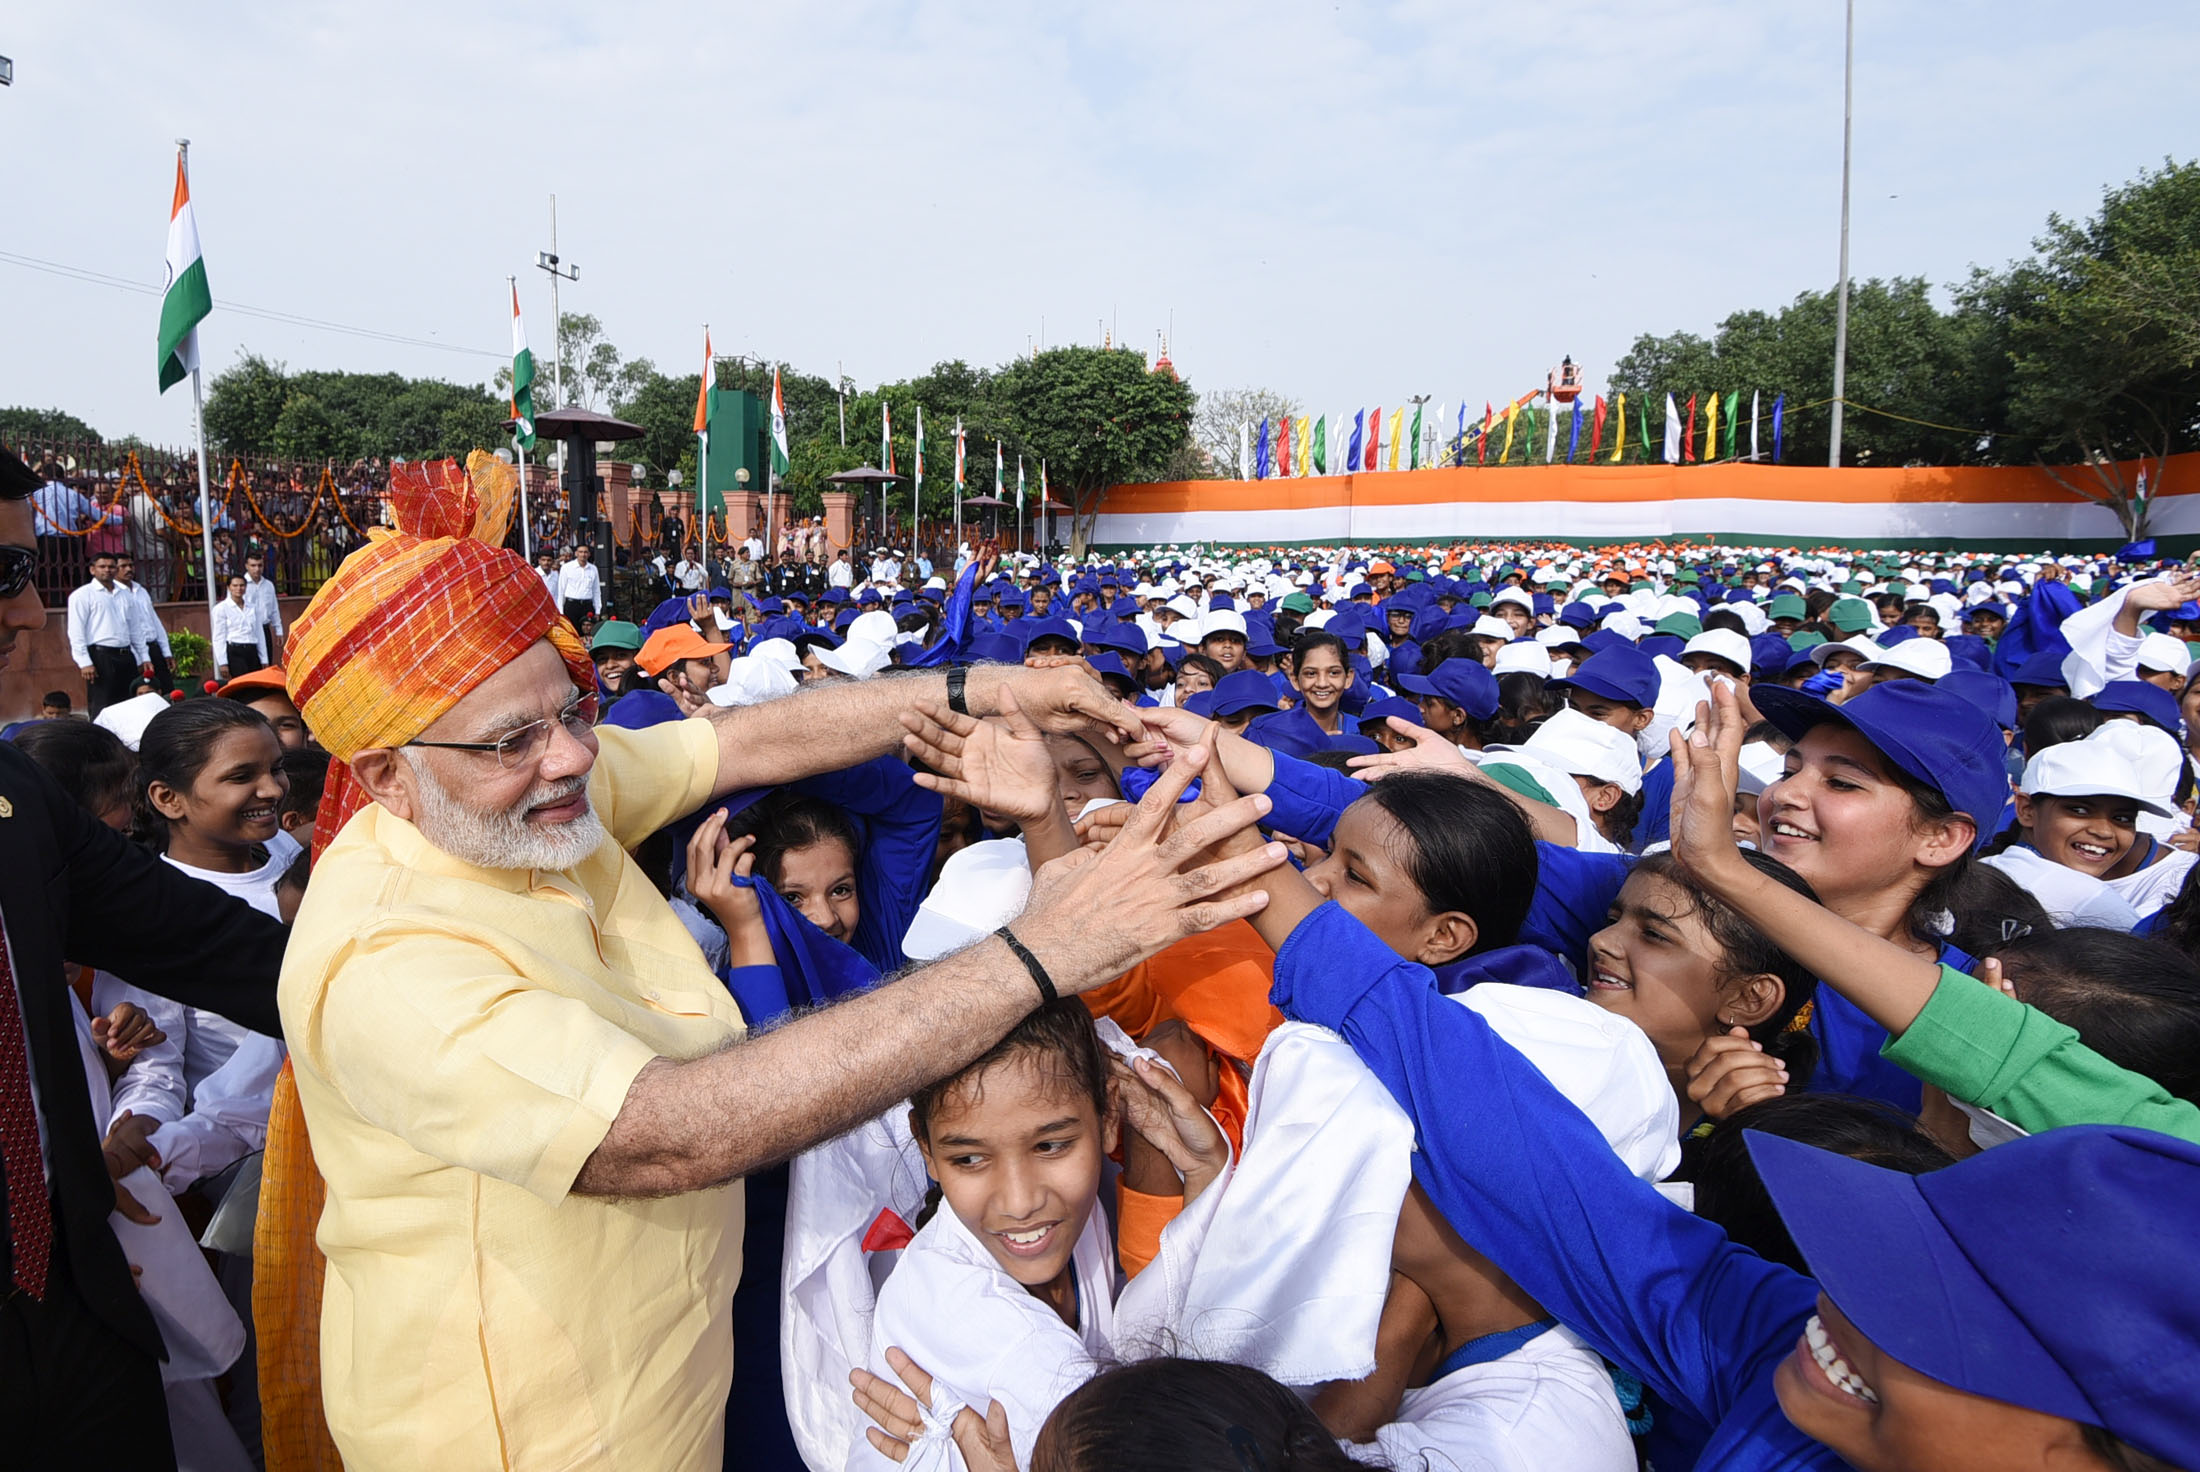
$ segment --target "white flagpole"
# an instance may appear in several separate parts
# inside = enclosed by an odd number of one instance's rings
[[[709,521],[707,468],[709,435],[707,430],[699,435],[698,481],[696,505],[699,509],[700,541],[700,562],[705,591],[709,590]],[[707,393],[711,363],[706,361],[703,388],[706,416],[708,410]],[[708,326],[705,322],[706,347],[709,341]]]
[[[520,507],[522,518],[523,556],[531,566],[534,561],[531,543],[531,516],[529,511],[527,478],[528,474],[526,452],[519,444],[515,433],[515,449],[521,473],[520,482]],[[516,312],[516,277],[508,276],[507,280]]]
[[[217,664],[226,662],[226,651],[212,648],[213,623],[218,597],[216,589],[211,539],[211,513],[207,457],[203,426],[203,400],[200,369],[194,361],[192,378],[199,485],[199,510],[208,604],[210,658]]]

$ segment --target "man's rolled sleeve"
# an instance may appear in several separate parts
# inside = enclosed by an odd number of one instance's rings
[[[701,807],[710,798],[718,779],[719,745],[716,723],[706,719],[685,719],[635,731],[611,726],[598,727],[599,755],[591,790],[601,818],[616,843],[630,849],[659,829]]]
[[[362,1118],[435,1159],[522,1187],[552,1205],[561,1201],[617,1116],[634,1079],[656,1052],[578,1000],[549,992],[498,966],[495,951],[453,937],[416,933],[367,937],[325,990],[311,1014],[302,1053]]]

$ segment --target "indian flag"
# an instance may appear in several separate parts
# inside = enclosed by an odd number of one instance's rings
[[[196,327],[211,311],[211,297],[188,187],[184,157],[179,150],[173,203],[166,244],[166,277],[159,328],[159,387],[162,392],[198,369],[199,361]]]
[[[535,408],[532,397],[532,385],[536,377],[535,364],[526,341],[515,281],[512,285],[512,333],[513,355],[510,406],[515,442],[522,452],[532,450],[536,442],[534,422]]]
[[[693,427],[695,433],[700,436],[707,435],[709,428],[709,396],[715,385],[715,362],[712,352],[708,330],[706,325],[705,350],[705,365],[701,377]]]
[[[790,462],[786,425],[779,369],[775,367],[771,403],[772,472],[782,477],[787,473]]]

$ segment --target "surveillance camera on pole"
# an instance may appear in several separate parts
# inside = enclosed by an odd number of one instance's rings
[[[12,85],[13,77],[13,64],[11,59],[0,55],[0,86]]]

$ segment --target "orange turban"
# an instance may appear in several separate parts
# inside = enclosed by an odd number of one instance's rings
[[[538,573],[503,544],[517,499],[518,471],[478,450],[463,469],[453,460],[407,463],[392,468],[390,494],[396,528],[370,530],[368,545],[350,555],[297,618],[285,651],[289,692],[316,739],[342,764],[360,749],[397,746],[415,737],[483,681],[544,636],[559,650],[580,689],[593,690],[593,667],[577,633],[559,613]],[[365,800],[347,766],[331,773],[317,821],[317,848],[326,844]]]

